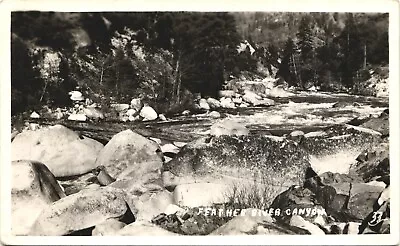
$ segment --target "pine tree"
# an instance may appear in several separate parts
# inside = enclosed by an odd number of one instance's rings
[[[316,64],[314,48],[314,39],[311,27],[311,22],[310,17],[306,16],[301,19],[299,26],[299,30],[297,34],[298,41],[297,44],[300,54],[300,62],[299,66],[300,80],[300,85],[303,89],[307,83],[313,83],[317,80],[315,78],[316,73],[315,66]]]
[[[280,64],[278,69],[279,69],[276,76],[281,77],[290,85],[288,86],[298,86],[299,78],[298,73],[298,69],[296,66],[296,46],[293,40],[294,39],[288,38],[283,53],[283,58]]]
[[[348,13],[344,29],[341,34],[338,38],[337,42],[339,43],[341,56],[340,71],[342,84],[348,88],[350,88],[353,86],[355,77],[357,76],[357,70],[361,68],[363,61],[364,56],[364,52],[362,43],[360,39],[358,28],[352,13]]]

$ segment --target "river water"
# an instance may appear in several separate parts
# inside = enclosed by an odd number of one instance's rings
[[[301,92],[294,93],[285,98],[273,98],[276,102],[275,106],[265,107],[257,107],[239,108],[232,110],[220,110],[227,117],[228,117],[246,126],[252,134],[261,134],[268,131],[274,135],[281,135],[296,130],[301,130],[307,133],[330,125],[346,123],[356,117],[362,118],[370,116],[377,116],[381,114],[384,109],[388,108],[388,98],[382,98],[319,92]],[[156,124],[165,131],[168,129],[179,132],[191,133],[195,135],[205,135],[209,133],[211,125],[221,119],[211,119],[205,114],[199,114],[188,116],[180,116],[172,119],[166,123]],[[340,106],[334,107],[335,103],[340,103]]]

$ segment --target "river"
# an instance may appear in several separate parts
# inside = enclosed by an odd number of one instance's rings
[[[334,124],[339,124],[346,123],[352,119],[357,117],[361,118],[380,115],[384,109],[388,108],[388,98],[382,98],[333,93],[315,92],[299,92],[285,98],[273,98],[277,102],[274,106],[266,107],[257,107],[239,108],[232,110],[221,110],[225,115],[246,126],[252,134],[261,134],[264,132],[268,132],[274,135],[281,135],[296,130],[301,130],[306,133],[312,131]],[[181,132],[190,133],[194,135],[205,135],[209,133],[211,125],[220,119],[211,119],[205,114],[199,114],[188,116],[181,116],[171,119],[173,121],[156,124],[165,131],[168,129]],[[342,106],[332,107],[339,102]]]

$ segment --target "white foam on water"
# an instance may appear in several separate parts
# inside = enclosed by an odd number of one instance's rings
[[[359,131],[368,133],[374,135],[382,135],[381,133],[371,129],[361,127],[349,125],[347,125],[348,128],[352,128]]]
[[[378,116],[388,107],[372,107],[371,105],[367,105],[355,106],[349,105],[342,108],[338,109],[338,111],[352,111],[358,114],[360,118],[361,117],[367,117],[370,115],[374,116]]]
[[[310,157],[310,162],[311,166],[315,172],[319,175],[329,171],[335,173],[348,174],[350,168],[356,161],[357,156],[359,155],[360,151],[353,149],[354,150],[343,150],[334,154],[321,157],[317,157],[312,155]]]
[[[234,118],[239,122],[245,124],[258,125],[256,124],[265,125],[303,125],[308,126],[338,124],[346,123],[352,119],[358,117],[363,118],[371,115],[375,117],[381,114],[385,107],[373,107],[369,105],[354,106],[350,105],[342,108],[331,108],[336,103],[309,103],[305,102],[297,103],[289,100],[289,103],[270,107],[262,112],[258,112],[252,115],[233,115],[232,118]]]

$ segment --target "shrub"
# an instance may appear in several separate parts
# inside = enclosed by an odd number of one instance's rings
[[[228,199],[228,206],[240,209],[255,208],[263,210],[267,209],[273,201],[277,195],[278,195],[286,188],[281,184],[275,184],[266,178],[262,177],[260,181],[255,179],[251,182],[246,183],[244,182],[234,182],[231,190],[224,194]]]

